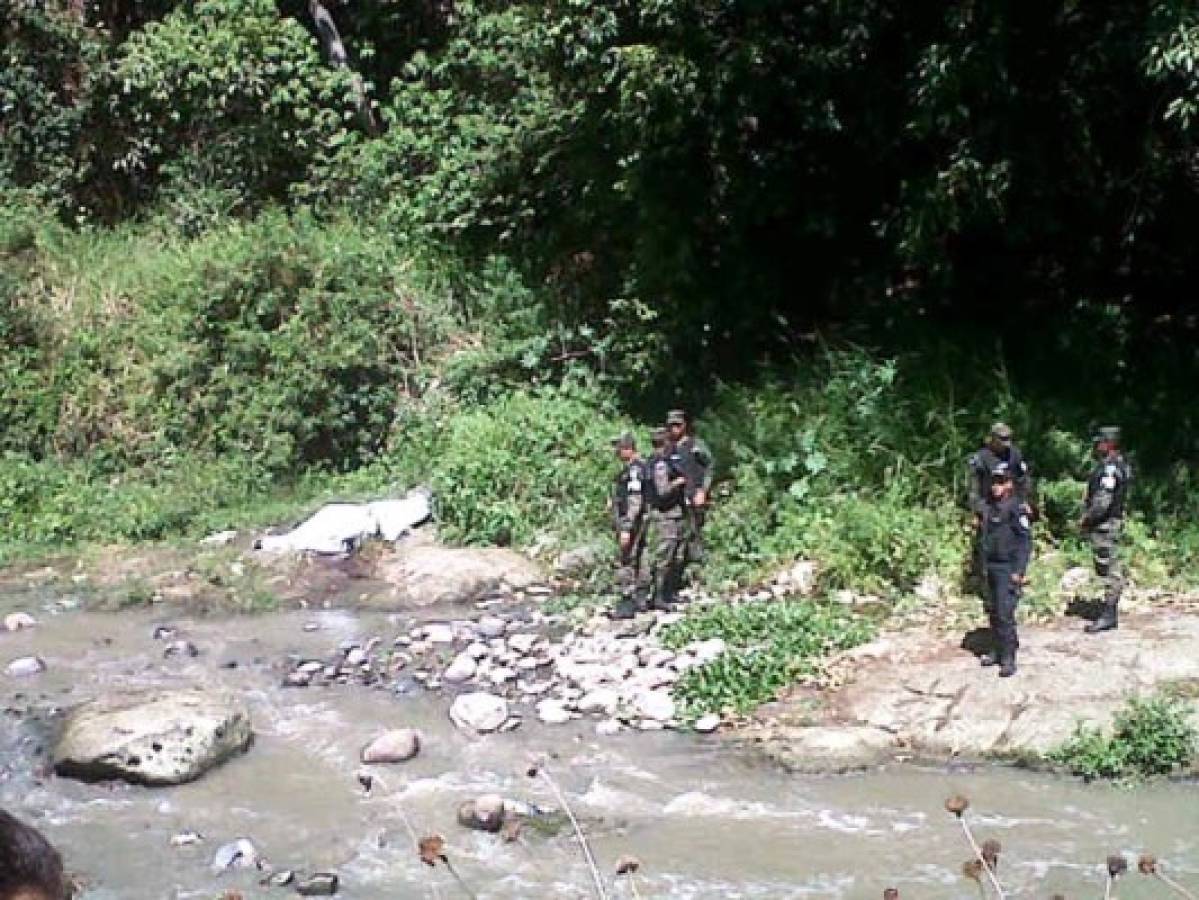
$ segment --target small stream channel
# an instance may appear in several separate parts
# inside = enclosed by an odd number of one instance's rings
[[[489,792],[552,806],[546,785],[524,773],[534,754],[551,754],[550,771],[583,817],[604,873],[626,852],[640,858],[639,896],[662,898],[878,898],[892,884],[904,898],[975,898],[979,891],[959,874],[969,849],[941,803],[953,791],[969,795],[978,833],[1002,841],[1001,875],[1018,897],[1103,897],[1103,860],[1112,852],[1152,851],[1183,881],[1199,890],[1199,786],[1162,782],[1129,790],[998,768],[950,770],[899,766],[848,777],[791,776],[763,764],[722,738],[660,732],[597,737],[591,721],[544,727],[530,715],[516,732],[474,738],[455,730],[446,717],[448,698],[419,691],[405,695],[357,686],[281,689],[287,654],[325,656],[343,640],[396,636],[411,618],[332,611],[192,620],[160,608],[111,614],[52,610],[48,598],[0,597],[0,615],[21,608],[38,617],[38,628],[0,636],[0,666],[17,657],[37,653],[49,668],[33,678],[0,678],[0,805],[38,826],[89,881],[88,898],[213,898],[232,888],[248,897],[295,896],[288,888],[259,887],[257,872],[212,873],[211,861],[221,843],[248,836],[275,867],[339,872],[342,898],[464,897],[445,871],[420,864],[409,832],[444,834],[452,862],[480,898],[588,897],[589,875],[571,835],[523,835],[516,844],[459,827],[454,818],[459,801]],[[194,685],[236,690],[250,705],[258,738],[250,752],[189,785],[166,789],[84,784],[38,775],[45,738],[26,713],[69,705],[120,687]],[[425,749],[411,762],[381,769],[369,795],[357,783],[358,751],[379,730],[407,725],[423,731]],[[167,621],[199,647],[199,657],[165,659],[153,628]],[[1119,885],[1121,898],[1166,897],[1162,886],[1133,873]],[[173,848],[170,837],[190,829],[206,836],[200,844]],[[611,897],[633,897],[627,881],[611,879]]]

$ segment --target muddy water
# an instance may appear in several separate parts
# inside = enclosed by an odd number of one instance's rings
[[[281,689],[282,662],[289,653],[323,657],[343,640],[396,635],[408,620],[333,612],[212,620],[170,619],[162,612],[52,614],[28,597],[0,598],[0,614],[22,607],[40,618],[38,629],[0,637],[0,664],[33,652],[47,660],[49,671],[25,680],[0,676],[0,706],[21,710],[64,706],[120,686],[207,684],[239,691],[251,706],[258,738],[251,752],[190,785],[165,790],[37,778],[39,731],[25,715],[0,715],[0,804],[39,825],[92,884],[88,898],[211,898],[232,887],[251,897],[289,894],[286,888],[261,888],[249,871],[213,875],[209,867],[218,845],[249,836],[275,867],[340,872],[343,898],[465,897],[444,872],[419,864],[411,833],[441,832],[459,872],[480,898],[587,897],[586,865],[569,837],[524,836],[514,845],[455,825],[456,803],[485,791],[552,805],[548,787],[524,774],[532,753],[553,753],[550,771],[583,817],[605,874],[625,852],[640,857],[639,896],[665,898],[878,898],[885,886],[896,885],[904,898],[974,898],[978,890],[959,876],[966,844],[940,803],[951,791],[972,798],[979,833],[1002,840],[1004,878],[1022,896],[1102,897],[1102,861],[1109,852],[1153,850],[1185,881],[1199,888],[1199,786],[1162,785],[1126,790],[995,769],[953,772],[900,767],[855,777],[794,777],[763,767],[718,739],[659,733],[597,738],[590,722],[547,728],[531,720],[514,733],[470,739],[448,724],[445,698],[356,687]],[[358,749],[381,728],[413,724],[425,733],[425,751],[410,763],[384,770],[368,796],[356,780]],[[164,659],[152,629],[167,620],[202,650],[195,659]],[[1150,880],[1131,875],[1119,891],[1122,898],[1164,896]],[[170,837],[188,829],[205,835],[201,844],[174,849]],[[611,886],[612,897],[634,896],[625,882]]]

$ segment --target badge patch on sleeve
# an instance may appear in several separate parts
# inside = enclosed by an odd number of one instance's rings
[[[628,490],[631,492],[640,492],[642,486],[641,481],[637,478],[630,478],[628,482]]]
[[[1110,491],[1115,489],[1117,482],[1116,476],[1108,474],[1110,475],[1105,475],[1101,478],[1100,483],[1103,488]]]
[[[1030,518],[1026,515],[1021,515],[1018,520],[1020,525],[1024,530],[1028,530],[1030,527]]]

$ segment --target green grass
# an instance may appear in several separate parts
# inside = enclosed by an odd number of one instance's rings
[[[801,678],[815,674],[830,655],[869,640],[874,631],[871,623],[835,605],[805,600],[785,599],[772,602],[713,605],[689,612],[683,620],[664,629],[663,644],[676,649],[694,641],[718,637],[726,640],[727,650],[718,659],[688,672],[675,687],[675,696],[681,703],[686,717],[693,718],[711,711],[745,712],[774,697],[778,691]]]
[[[1191,764],[1199,750],[1199,734],[1189,720],[1191,705],[1184,699],[1164,694],[1148,698],[1132,698],[1116,716],[1110,733],[1080,725],[1070,739],[1049,754],[1051,761],[1088,780],[1099,779],[1125,780],[1173,773]]]

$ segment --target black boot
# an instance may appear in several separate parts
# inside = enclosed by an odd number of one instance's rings
[[[1093,622],[1085,626],[1084,632],[1092,634],[1118,629],[1118,614],[1117,601],[1105,601],[1102,612],[1099,618]]]
[[[999,664],[1000,660],[998,651],[993,650],[983,654],[980,658],[980,665],[984,667],[992,667]]]
[[[1015,651],[1010,651],[1002,656],[1000,662],[999,677],[1006,678],[1014,676],[1017,671]]]
[[[636,612],[636,607],[632,598],[622,598],[615,606],[613,610],[609,613],[609,618],[616,620],[623,620],[634,619]]]

